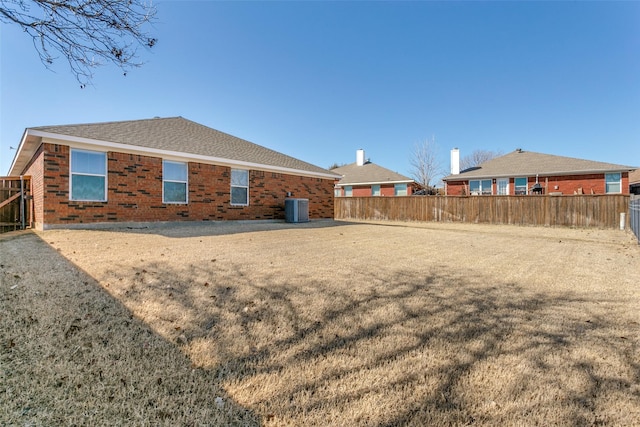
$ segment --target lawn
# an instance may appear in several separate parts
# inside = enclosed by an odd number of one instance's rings
[[[355,223],[323,221],[300,224],[242,222],[110,230],[53,230],[0,237],[0,425],[332,425],[336,426],[459,425],[640,425],[640,247],[629,232],[441,223]]]

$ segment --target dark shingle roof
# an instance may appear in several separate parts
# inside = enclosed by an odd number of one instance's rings
[[[180,117],[138,120],[70,125],[48,126],[29,128],[36,131],[60,135],[62,140],[66,136],[128,145],[158,150],[195,155],[290,169],[317,174],[331,174],[330,171],[242,139]]]
[[[442,180],[454,180],[474,178],[487,178],[542,175],[563,175],[629,171],[635,169],[635,167],[581,159],[545,154],[520,150],[515,151],[488,161],[475,168],[464,170],[460,174],[447,176]]]
[[[412,179],[375,164],[370,162],[365,163],[359,167],[355,161],[354,163],[330,170],[335,173],[344,176],[339,182],[340,185],[373,184],[371,183],[380,184],[390,182],[412,182]]]

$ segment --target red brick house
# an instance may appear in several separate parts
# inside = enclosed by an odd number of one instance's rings
[[[636,170],[630,173],[629,176],[629,187],[630,193],[636,195],[640,195],[640,169],[636,169]]]
[[[459,162],[459,153],[456,148],[452,152],[452,174],[444,178],[446,195],[522,195],[539,194],[560,195],[583,194],[629,194],[629,174],[635,167],[607,163],[525,151],[521,149],[493,159],[473,168],[461,171],[455,169]]]
[[[414,180],[373,163],[365,159],[364,150],[358,149],[356,155],[356,162],[340,167],[334,168],[331,171],[341,176],[340,180],[335,184],[335,197],[358,197],[381,196],[406,196],[411,195],[415,184]]]
[[[308,199],[309,219],[333,218],[333,188],[337,176],[327,170],[180,117],[102,123],[37,127],[26,129],[10,169],[9,176],[30,176],[33,205],[33,227],[43,229],[93,223],[285,219],[285,198],[291,197]]]

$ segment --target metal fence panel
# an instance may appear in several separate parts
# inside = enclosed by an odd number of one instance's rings
[[[630,226],[638,240],[640,244],[640,195],[632,195],[629,206],[629,218]]]

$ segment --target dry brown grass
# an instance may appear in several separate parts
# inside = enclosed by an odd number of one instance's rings
[[[450,224],[361,224],[318,222],[306,224],[229,223],[131,230],[49,231],[0,240],[0,328],[0,425],[379,425],[640,425],[640,248],[627,232]]]

